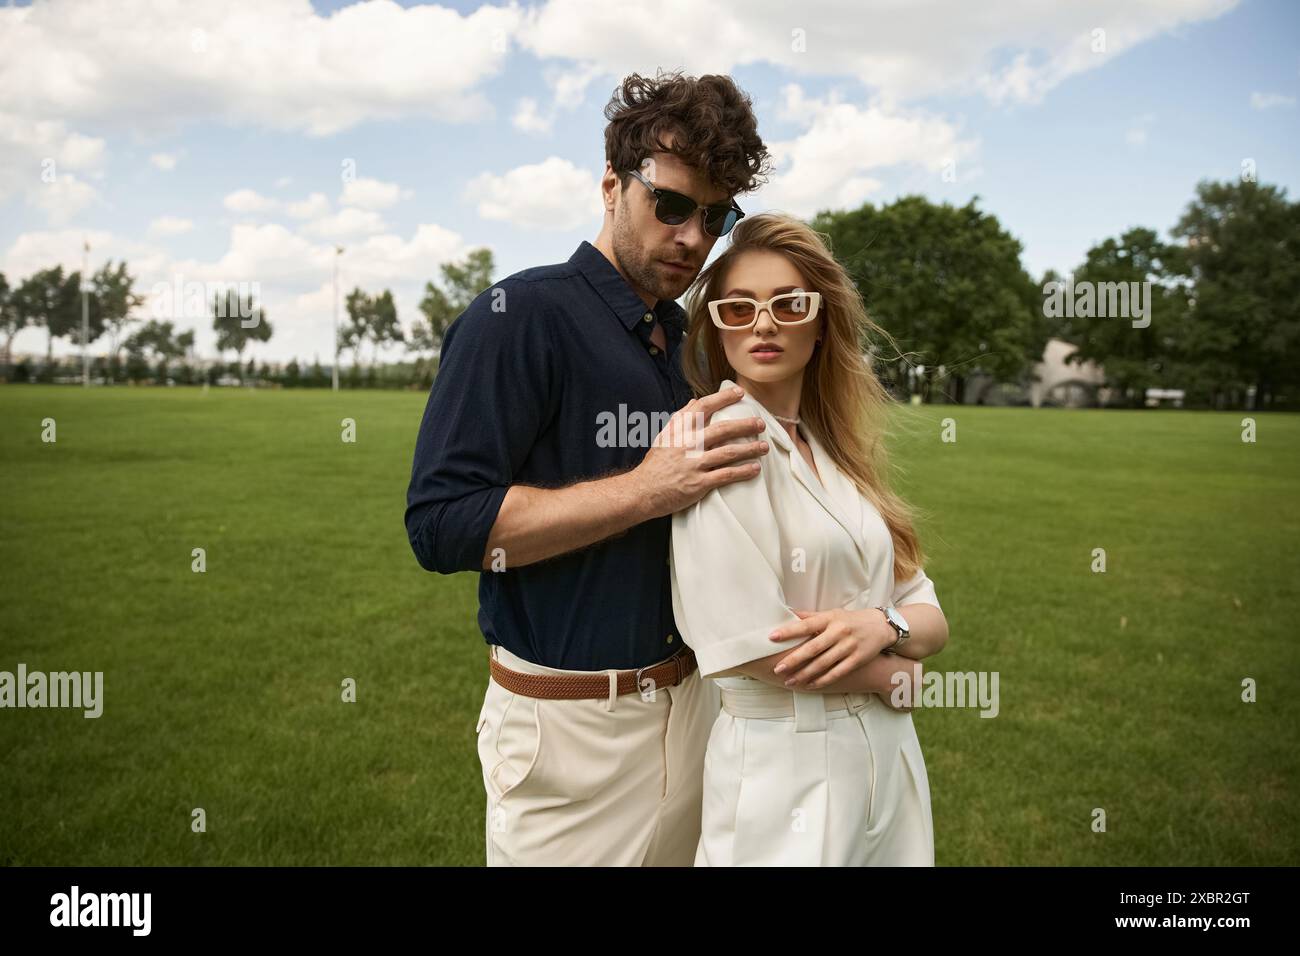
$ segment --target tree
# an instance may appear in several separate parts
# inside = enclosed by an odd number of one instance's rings
[[[179,334],[175,339],[176,346],[181,350],[182,355],[188,356],[190,363],[194,361],[194,355],[195,335],[194,330],[188,330]]]
[[[371,298],[357,286],[345,298],[345,308],[348,320],[339,332],[339,352],[352,350],[354,366],[359,362],[359,352],[362,342],[368,337],[370,316],[372,312]]]
[[[404,337],[391,291],[386,289],[376,298],[372,299],[372,313],[369,326],[370,336],[374,344],[374,351],[372,355],[372,369],[381,349],[386,345],[404,343]]]
[[[183,356],[193,340],[192,330],[179,337],[174,334],[173,323],[151,320],[126,339],[125,346],[129,349],[153,356],[158,365],[160,381],[165,383],[168,373],[168,364],[170,360]]]
[[[1089,249],[1081,266],[1075,272],[1072,282],[1056,287],[1079,303],[1085,294],[1090,307],[1082,310],[1071,304],[1058,319],[1057,336],[1077,346],[1070,362],[1092,361],[1104,367],[1106,384],[1121,396],[1120,403],[1141,408],[1147,388],[1180,385],[1183,378],[1185,329],[1188,291],[1180,276],[1180,250],[1161,241],[1154,230],[1142,227],[1130,229],[1117,239],[1109,238]],[[1054,294],[1049,281],[1041,288],[1045,298]],[[1111,314],[1118,303],[1128,306],[1122,315]]]
[[[994,217],[975,208],[978,196],[962,207],[935,204],[920,196],[907,196],[878,209],[867,203],[857,210],[820,212],[812,221],[813,228],[829,237],[833,253],[853,276],[872,321],[890,333],[907,355],[920,361],[903,360],[882,370],[885,377],[902,388],[916,365],[925,366],[918,385],[926,397],[941,365],[952,380],[951,399],[964,401],[966,380],[975,371],[984,371],[999,381],[1020,378],[1040,359],[1050,333],[1035,287],[1020,263],[1021,246]]]
[[[1171,232],[1184,243],[1185,272],[1195,285],[1190,307],[1195,319],[1189,330],[1196,336],[1184,346],[1193,357],[1218,364],[1216,379],[1231,377],[1236,380],[1212,382],[1219,397],[1234,385],[1255,387],[1254,408],[1268,408],[1283,391],[1293,396],[1300,379],[1300,205],[1287,201],[1285,189],[1246,181],[1218,183],[1200,182],[1195,197]]]
[[[236,367],[242,365],[242,354],[250,341],[266,342],[271,338],[272,328],[262,307],[235,290],[227,290],[224,297],[219,294],[213,298],[213,325],[217,335],[217,347],[219,356],[229,349],[237,352]]]
[[[93,275],[91,282],[90,316],[92,324],[98,324],[99,329],[107,328],[110,333],[110,351],[115,359],[119,351],[119,341],[125,327],[136,320],[130,313],[144,301],[144,297],[134,291],[135,278],[127,273],[127,266],[123,260],[115,269],[109,260]]]
[[[81,320],[80,293],[80,272],[65,275],[61,265],[36,272],[21,283],[14,292],[11,301],[19,316],[19,324],[39,325],[47,328],[47,368],[52,366],[52,341],[70,334],[75,326],[79,331]],[[103,331],[102,322],[96,327],[96,316],[91,316],[90,329],[92,342]]]
[[[21,316],[17,308],[14,293],[3,273],[0,273],[0,332],[4,333],[6,337],[4,349],[4,365],[7,370],[12,364],[12,341],[14,337],[26,323],[26,318]]]
[[[463,263],[443,263],[440,268],[443,289],[428,281],[419,308],[425,320],[413,323],[409,342],[417,353],[440,353],[442,341],[449,326],[483,290],[491,286],[494,261],[490,249],[482,248],[470,252]]]
[[[340,333],[340,349],[352,349],[355,363],[360,363],[360,346],[367,341],[373,342],[371,368],[373,369],[378,357],[379,350],[386,344],[403,342],[404,338],[391,291],[387,290],[377,296],[370,296],[357,287],[346,298],[347,323]]]
[[[127,355],[126,374],[129,381],[137,381],[146,379],[148,375],[148,365],[142,349],[137,342],[126,346]]]

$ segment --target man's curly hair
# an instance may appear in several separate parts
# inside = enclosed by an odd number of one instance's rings
[[[751,192],[764,182],[770,170],[769,152],[759,136],[750,98],[726,75],[683,76],[680,72],[658,72],[653,80],[635,73],[626,76],[605,107],[604,114],[609,122],[605,130],[605,155],[626,190],[630,177],[628,171],[639,168],[641,162],[654,151],[671,152],[686,163],[706,172],[711,182],[730,196]],[[662,139],[669,133],[674,134],[674,149],[666,149]]]

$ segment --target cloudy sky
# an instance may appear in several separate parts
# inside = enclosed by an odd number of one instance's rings
[[[730,74],[754,100],[760,131],[778,165],[769,185],[740,202],[749,213],[773,208],[801,216],[915,193],[961,205],[975,195],[1023,244],[1030,273],[1073,270],[1090,244],[1136,225],[1172,227],[1200,179],[1234,179],[1252,162],[1259,179],[1300,193],[1300,6],[1289,0],[942,0],[540,1],[510,5],[311,2],[307,0],[55,0],[0,7],[0,269],[12,284],[43,266],[80,267],[83,241],[91,243],[91,267],[126,258],[142,292],[183,283],[256,282],[276,334],[251,352],[261,361],[330,356],[333,248],[341,244],[340,286],[394,290],[403,324],[413,321],[421,290],[442,263],[481,245],[493,249],[499,275],[563,259],[599,230],[604,105],[621,76],[658,68]],[[212,353],[211,320],[188,315],[180,302],[177,326],[197,329],[200,354]],[[45,334],[29,329],[16,338],[15,349],[44,352]]]

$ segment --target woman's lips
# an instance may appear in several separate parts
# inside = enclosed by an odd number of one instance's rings
[[[785,353],[778,348],[770,347],[757,347],[749,352],[750,356],[755,360],[761,362],[772,362],[777,360]]]

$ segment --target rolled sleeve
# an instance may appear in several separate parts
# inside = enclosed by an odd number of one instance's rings
[[[450,326],[444,340],[440,363],[419,429],[405,508],[405,523],[412,550],[423,569],[445,574],[481,569],[488,538],[506,494],[555,409],[556,356],[542,303],[532,301],[528,284],[504,282],[481,293]]]
[[[807,639],[801,637],[775,643],[767,637],[774,628],[801,620],[787,604],[782,588],[780,536],[763,477],[742,480],[714,489],[696,503],[674,514],[670,555],[674,615],[684,640],[694,651],[702,676],[707,677],[791,648]]]
[[[923,569],[919,569],[914,576],[895,587],[891,599],[891,604],[896,607],[912,604],[923,603],[932,605],[941,609],[933,581],[928,577]]]

